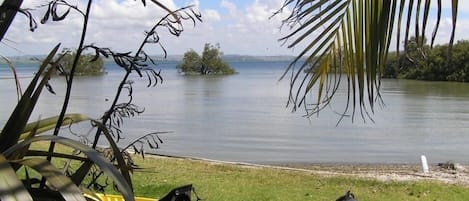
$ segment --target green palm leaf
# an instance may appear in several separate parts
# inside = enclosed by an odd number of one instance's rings
[[[393,36],[393,34],[397,34],[397,51],[399,48],[401,27],[405,28],[405,41],[409,39],[410,32],[413,28],[421,46],[423,43],[431,11],[430,6],[432,0],[390,0],[328,0],[286,0],[282,9],[289,8],[292,14],[284,20],[284,24],[291,28],[291,32],[279,40],[288,44],[289,48],[299,47],[302,49],[295,60],[288,67],[282,78],[291,72],[289,104],[296,110],[300,106],[305,106],[308,115],[317,114],[329,104],[342,80],[347,80],[348,90],[347,106],[342,114],[342,118],[351,111],[353,117],[358,109],[362,119],[371,118],[369,111],[374,112],[375,102],[381,100],[380,92],[381,76]],[[453,24],[453,35],[456,24],[456,19],[458,0],[452,0]],[[441,1],[437,0],[438,5],[434,36],[438,27],[441,11]],[[315,94],[317,98],[312,101],[307,100],[309,93]],[[453,43],[454,34],[449,42]],[[342,74],[346,75],[344,79],[340,78]],[[405,26],[400,25],[405,20]]]
[[[62,144],[71,148],[76,149],[84,153],[88,159],[96,165],[115,182],[116,185],[123,195],[125,200],[132,201],[134,200],[134,196],[132,190],[127,181],[110,162],[94,149],[79,142],[66,138],[59,136],[52,136],[49,135],[45,136],[36,136],[19,143],[7,149],[4,153],[7,157],[23,147],[27,146],[33,142],[42,141],[51,141]]]
[[[43,62],[35,76],[33,78],[28,87],[22,96],[0,134],[0,151],[4,151],[11,146],[17,143],[24,128],[30,116],[43,89],[47,82],[50,75],[51,71],[46,69],[52,61],[59,48],[60,44],[57,44],[54,48],[49,54]],[[45,71],[43,78],[41,80],[41,74],[42,76]]]
[[[21,164],[21,165],[30,167],[37,171],[40,174],[45,177],[48,182],[48,185],[52,187],[52,190],[58,191],[66,201],[84,201],[86,200],[81,192],[80,188],[73,183],[70,179],[48,161],[44,159],[36,158],[30,158],[21,160],[14,162]]]
[[[51,117],[33,122],[26,124],[21,135],[20,136],[19,140],[24,140],[30,133],[34,131],[37,135],[38,134],[54,129],[58,120],[59,116],[53,116],[55,117]],[[62,124],[62,126],[81,122],[86,120],[90,120],[90,118],[82,114],[81,114],[75,113],[77,114],[67,114],[64,116],[64,120]]]
[[[34,122],[29,123],[24,126],[23,132],[20,136],[18,140],[22,141],[26,139],[50,130],[54,129],[56,125],[59,116],[55,116]],[[91,119],[86,116],[81,114],[67,114],[62,124],[63,125],[68,125]],[[23,158],[26,154],[30,154],[29,151],[29,146],[24,146],[21,150],[17,150],[10,158],[10,160],[19,159]],[[51,153],[54,154],[56,153]]]
[[[8,160],[0,153],[0,199],[4,201],[19,201],[17,200],[26,201],[32,201],[33,199],[16,175],[15,171],[10,165]]]
[[[0,8],[0,15],[1,13],[3,19],[0,22],[0,41],[2,41],[5,35],[11,24],[22,4],[23,0],[4,0],[1,5]]]

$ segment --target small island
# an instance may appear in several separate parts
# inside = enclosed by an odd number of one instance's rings
[[[75,75],[79,76],[102,75],[105,73],[103,65],[104,65],[104,60],[100,57],[95,58],[95,55],[89,54],[82,54],[78,60],[78,62],[77,66],[75,70]],[[59,55],[63,55],[63,57],[60,61],[60,65],[61,64],[63,68],[63,72],[58,72],[58,75],[64,75],[69,74],[72,68],[74,59],[75,59],[77,53],[68,49],[66,49]]]
[[[220,50],[220,44],[212,45],[206,42],[203,52],[201,57],[197,52],[192,49],[186,52],[184,55],[182,63],[178,64],[176,67],[178,71],[187,75],[193,75],[197,74],[204,75],[227,75],[236,73],[236,71],[232,68],[225,62],[223,61],[221,57],[223,54]]]

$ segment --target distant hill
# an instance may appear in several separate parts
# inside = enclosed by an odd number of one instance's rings
[[[291,61],[297,57],[294,56],[283,55],[269,56],[262,56],[240,55],[223,55],[222,58],[227,62],[260,62],[283,61]],[[20,56],[6,57],[11,61],[15,63],[23,63],[38,62],[38,60],[41,60],[47,56],[45,55],[27,55],[25,56]],[[155,61],[159,61],[163,60],[168,61],[173,61],[177,62],[182,61],[183,55],[169,55],[165,58],[161,55],[154,55],[156,56],[151,56]],[[2,59],[0,59],[0,63],[7,63]],[[104,60],[112,60],[112,58]]]
[[[241,55],[224,55],[223,54],[222,59],[227,62],[259,62],[266,61],[264,62],[273,61],[291,61],[297,57],[293,56],[284,55],[270,56],[261,56]],[[183,55],[168,55],[166,59],[164,60],[169,61],[182,61],[183,57]],[[157,60],[161,60],[164,58],[161,56],[152,56],[152,58]]]
[[[279,56],[258,56],[240,55],[225,55],[222,57],[225,61],[229,62],[250,61],[291,61],[296,57],[292,56],[281,55]]]
[[[6,57],[8,60],[14,63],[36,63],[46,57],[45,55],[27,55],[23,56],[10,56]],[[0,63],[7,63],[4,59],[0,58]]]

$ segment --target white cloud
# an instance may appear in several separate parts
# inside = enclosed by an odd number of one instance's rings
[[[210,0],[210,9],[206,5],[209,1],[189,0],[183,5],[176,5],[173,0],[159,0],[172,9],[191,4],[202,11],[203,23],[197,23],[196,28],[190,23],[185,24],[185,32],[178,38],[169,35],[166,30],[160,30],[162,42],[167,49],[169,54],[182,54],[189,49],[201,50],[204,43],[220,43],[222,50],[227,54],[252,54],[261,55],[296,54],[294,51],[281,46],[277,39],[283,36],[289,30],[280,31],[281,20],[288,16],[288,9],[271,19],[270,16],[282,6],[284,0],[253,0],[242,6],[233,0],[221,0],[217,6]],[[143,7],[140,0],[95,0],[92,9],[92,16],[89,23],[89,30],[86,40],[88,44],[92,43],[105,47],[109,47],[119,51],[135,51],[144,36],[144,31],[149,29],[165,12],[147,0],[147,7]],[[4,45],[0,45],[0,54],[45,54],[56,44],[61,42],[63,47],[76,47],[81,31],[82,17],[73,10],[66,20],[59,22],[49,22],[44,25],[40,25],[38,29],[32,33],[28,31],[28,22],[24,16],[17,16],[6,37],[14,42],[3,41],[23,52],[17,52]],[[448,41],[450,28],[450,24],[444,15],[437,43],[443,43]],[[456,39],[462,39],[469,30],[469,20],[459,18]],[[24,7],[33,7],[46,1],[24,0]],[[161,50],[156,46],[152,46],[146,51],[152,54],[160,54]],[[469,3],[460,2],[460,13],[469,8]],[[76,0],[71,4],[75,4],[82,8],[86,6],[82,0]],[[43,7],[34,13],[38,19],[45,11]],[[429,30],[433,29],[429,24]],[[219,6],[219,10],[214,9]]]
[[[444,44],[449,42],[452,28],[452,19],[450,18],[443,18],[440,23],[440,27],[438,31],[437,37],[435,41],[436,44]],[[467,33],[469,33],[469,19],[467,19],[461,18],[460,20],[459,18],[456,27],[455,37],[455,41],[460,40],[468,40]],[[429,39],[431,36],[431,31],[434,29],[427,31]]]
[[[461,12],[469,12],[469,1],[458,1],[458,11]],[[449,9],[453,8],[452,7],[452,5],[451,1],[442,1],[442,8]],[[431,7],[433,8],[437,8],[437,3],[434,1],[432,1]]]
[[[246,54],[265,55],[288,54],[292,54],[292,50],[289,50],[281,46],[281,44],[276,40],[282,36],[279,29],[281,22],[282,16],[277,16],[271,19],[272,14],[280,8],[284,0],[267,1],[269,0],[256,0],[247,5],[243,8],[238,8],[233,2],[226,0],[222,0],[220,6],[228,10],[229,16],[224,22],[227,22],[222,29],[218,30],[218,37],[216,36],[220,41],[221,46],[225,53],[232,54]]]
[[[197,8],[199,8],[200,2],[199,0],[194,0],[188,3],[185,3],[187,4],[182,6],[189,6],[189,5],[193,6]]]
[[[469,1],[459,1],[458,4],[459,12],[469,12]]]
[[[233,3],[227,0],[222,0],[220,4],[221,7],[226,9],[228,10],[231,17],[234,17],[238,15],[237,8],[237,6]]]
[[[147,30],[159,20],[166,12],[148,0],[145,8],[141,1],[129,0],[99,0],[95,1],[91,9],[91,17],[89,21],[88,32],[86,39],[87,43],[94,43],[102,46],[114,48],[120,51],[127,51],[131,48],[136,48],[143,38],[143,32]],[[45,25],[39,24],[38,28],[33,32],[29,32],[27,19],[23,16],[18,15],[5,38],[14,42],[11,45],[22,51],[20,54],[46,54],[51,46],[61,42],[63,47],[68,47],[72,48],[77,46],[81,31],[83,20],[82,16],[75,11],[71,11],[65,20],[58,22],[53,22],[50,20]],[[25,0],[22,8],[34,8],[45,2],[32,0]],[[38,22],[46,10],[45,7],[34,10],[34,15]],[[159,0],[170,9],[175,9],[176,6],[172,0]],[[19,54],[6,46],[2,46],[1,50],[3,54]],[[76,5],[81,9],[85,9],[86,5],[81,1],[70,3]]]
[[[203,12],[203,20],[206,21],[210,22],[211,21],[220,21],[221,19],[221,17],[217,10],[211,9],[205,9]]]
[[[198,23],[194,29],[190,23],[186,25],[184,34],[176,40],[165,31],[161,33],[162,41],[170,54],[183,54],[188,48],[201,49],[204,43],[220,43],[224,52],[231,54],[276,54],[282,50],[276,40],[280,35],[274,33],[278,32],[279,20],[272,20],[268,19],[281,0],[271,1],[254,1],[246,7],[238,8],[236,4],[227,0],[220,1],[220,7],[228,10],[229,16],[221,16],[219,11],[212,9],[203,9],[203,2],[193,0],[183,5],[178,6],[194,5],[202,11],[204,23]],[[147,0],[147,7],[142,6],[141,1],[129,0],[97,0],[92,7],[92,16],[89,22],[88,34],[86,40],[88,44],[93,43],[100,46],[113,48],[118,51],[135,51],[144,36],[143,32],[148,29],[165,13]],[[27,31],[27,22],[23,16],[18,18],[6,37],[17,43],[12,45],[24,52],[20,54],[46,54],[51,47],[60,42],[66,47],[76,47],[81,31],[82,18],[79,14],[72,12],[63,22],[50,22],[41,26],[33,33]],[[45,2],[31,0],[25,0],[24,6],[31,7]],[[172,0],[160,1],[172,9],[177,7]],[[160,48],[149,47],[147,51],[153,54],[161,54]],[[76,0],[75,4],[80,8],[85,8],[84,1]],[[10,48],[3,46],[0,53],[12,52]],[[41,16],[46,10],[40,9],[35,16]],[[266,52],[270,48],[276,52]],[[13,51],[11,54],[19,54]]]

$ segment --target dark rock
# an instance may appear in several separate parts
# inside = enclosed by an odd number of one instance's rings
[[[356,200],[354,194],[349,191],[348,190],[345,194],[345,195],[342,196],[335,200],[338,201],[359,201],[357,200]]]

